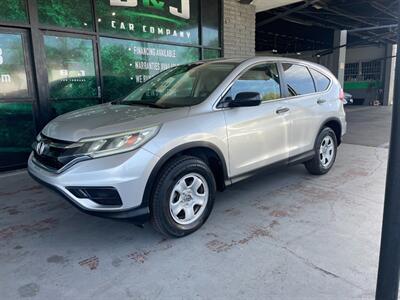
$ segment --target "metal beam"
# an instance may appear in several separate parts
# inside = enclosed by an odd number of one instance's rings
[[[380,25],[373,22],[368,21],[360,17],[349,14],[346,12],[339,9],[326,6],[324,6],[323,9],[325,10],[341,16],[358,22],[361,23],[372,26],[377,26]]]
[[[374,22],[368,21],[364,19],[357,16],[350,15],[344,11],[343,11],[339,9],[325,6],[325,7],[322,8],[325,10],[331,12],[346,18],[349,19],[368,25],[374,26],[378,26],[380,25]],[[380,35],[372,32],[369,33],[374,36],[378,39],[380,38]],[[395,43],[395,41],[390,39],[388,41],[391,43]]]
[[[307,17],[316,19],[322,22],[320,23],[315,23],[316,25],[321,27],[335,30],[346,29],[348,30],[350,34],[357,36],[364,39],[366,37],[362,34],[358,33],[352,33],[351,30],[353,29],[357,29],[357,27],[353,25],[343,24],[344,23],[339,23],[339,21],[335,21],[327,18],[325,19],[321,17],[313,15],[311,15],[307,12],[297,12],[300,14],[307,16]],[[376,34],[374,35],[377,37],[371,38],[373,37],[368,37],[365,39],[377,43],[375,42],[379,41],[383,43],[394,43],[396,42],[390,39],[385,39],[380,36],[376,36]],[[327,25],[326,24],[326,23],[330,23],[336,25],[335,27]]]
[[[256,24],[257,29],[258,28],[265,25],[280,19],[289,15],[295,12],[299,11],[312,5],[316,3],[321,0],[308,0],[303,4],[290,9],[285,10],[285,11],[278,14],[273,17],[266,20],[264,20]]]
[[[389,10],[383,5],[382,4],[375,1],[374,1],[370,3],[371,6],[381,12],[394,18],[394,19],[398,19],[398,16],[394,13]]]
[[[357,28],[349,30],[347,31],[352,32],[370,31],[372,30],[387,29],[396,28],[396,29],[398,28],[398,24],[393,24],[391,25],[387,25],[375,26],[369,27]]]

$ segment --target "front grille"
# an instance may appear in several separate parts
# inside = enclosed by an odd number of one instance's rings
[[[35,160],[46,168],[52,171],[59,171],[69,163],[78,158],[73,155],[74,148],[70,148],[68,147],[75,143],[52,139],[45,136],[41,134],[41,138],[40,142],[35,142],[32,147],[33,147],[34,155]],[[39,155],[37,145],[39,143],[43,143],[44,149]]]
[[[46,155],[40,155],[36,153],[36,150],[34,153],[34,157],[36,160],[37,161],[44,166],[52,170],[57,171],[63,167],[66,165],[62,163],[57,160],[57,158],[48,156]]]

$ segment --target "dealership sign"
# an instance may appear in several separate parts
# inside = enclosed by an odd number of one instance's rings
[[[199,44],[199,38],[198,33],[199,27],[198,8],[200,0],[103,0],[97,0],[96,7],[100,32],[123,35],[141,39],[160,41],[165,41],[190,44]]]
[[[143,0],[143,6],[146,7],[150,7],[155,8],[161,10],[165,10],[163,9],[168,8],[169,13],[172,15],[185,19],[190,19],[190,0],[181,0],[181,7],[180,9],[171,5],[167,6],[164,1],[152,0]],[[110,0],[110,5],[112,6],[133,7],[137,7],[139,3],[138,4],[138,0]]]

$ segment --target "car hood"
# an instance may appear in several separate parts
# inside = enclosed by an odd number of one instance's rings
[[[43,129],[42,134],[50,138],[67,141],[76,142],[84,138],[88,138],[114,134],[151,126],[159,125],[165,122],[182,118],[188,115],[189,111],[188,107],[181,108],[165,109],[154,108],[142,106],[115,105],[108,103],[78,110],[62,115],[53,120]]]

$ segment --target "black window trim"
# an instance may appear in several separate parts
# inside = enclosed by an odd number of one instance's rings
[[[280,61],[280,62],[282,66],[282,76],[285,83],[285,91],[287,94],[287,98],[286,96],[285,100],[299,99],[297,98],[313,95],[325,94],[326,93],[330,90],[333,85],[333,81],[331,77],[326,75],[330,80],[330,84],[327,89],[321,92],[317,92],[315,84],[314,79],[309,69],[317,70],[309,65],[309,64],[301,62],[296,62],[284,60]],[[302,95],[290,96],[286,83],[286,76],[284,75],[283,68],[283,64],[287,64],[298,65],[305,67],[306,67],[313,81],[314,85],[315,92],[311,93],[304,94]]]
[[[237,80],[248,71],[251,69],[260,65],[272,64],[276,64],[278,72],[280,81],[280,85],[281,97],[276,99],[266,101],[262,101],[261,104],[262,105],[269,103],[285,100],[287,99],[286,97],[285,90],[283,87],[282,74],[282,70],[281,61],[276,60],[268,60],[266,61],[258,62],[251,65],[246,68],[239,73],[227,86],[215,102],[213,106],[214,111],[215,110],[224,109],[223,105],[221,105],[230,89]],[[240,65],[245,62],[241,62],[237,67],[240,67]],[[235,69],[231,71],[233,72]]]
[[[332,79],[323,73],[314,68],[308,67],[309,71],[313,79],[316,92],[317,93],[323,93],[329,90],[332,84]],[[329,81],[329,83],[327,87],[322,91],[318,91],[316,81],[311,71],[311,70],[316,72],[327,78]]]
[[[101,85],[101,81],[99,67],[99,58],[97,54],[96,48],[97,44],[95,37],[82,34],[73,34],[48,30],[43,30],[45,31],[41,31],[41,36],[43,45],[44,53],[43,52],[45,62],[47,62],[46,52],[45,51],[46,47],[45,42],[45,36],[56,37],[67,38],[82,39],[87,40],[92,42],[92,50],[94,62],[95,75],[93,76],[96,80],[97,96],[82,97],[78,98],[73,97],[51,98],[50,93],[51,83],[49,79],[47,79],[47,86],[49,93],[48,101],[50,105],[55,101],[65,100],[66,101],[72,101],[82,99],[88,100],[92,100],[96,99],[99,104],[103,103],[101,95],[99,95],[99,87],[102,92]],[[45,66],[46,71],[48,66]]]
[[[10,96],[0,97],[0,103],[11,103],[16,102],[14,103],[25,102],[34,102],[36,98],[35,97],[35,88],[33,82],[33,68],[31,59],[30,55],[30,45],[28,39],[29,31],[23,28],[20,28],[0,27],[0,33],[4,34],[19,35],[21,36],[21,39],[23,51],[24,64],[27,83],[27,91],[28,95],[25,97],[20,97]]]

